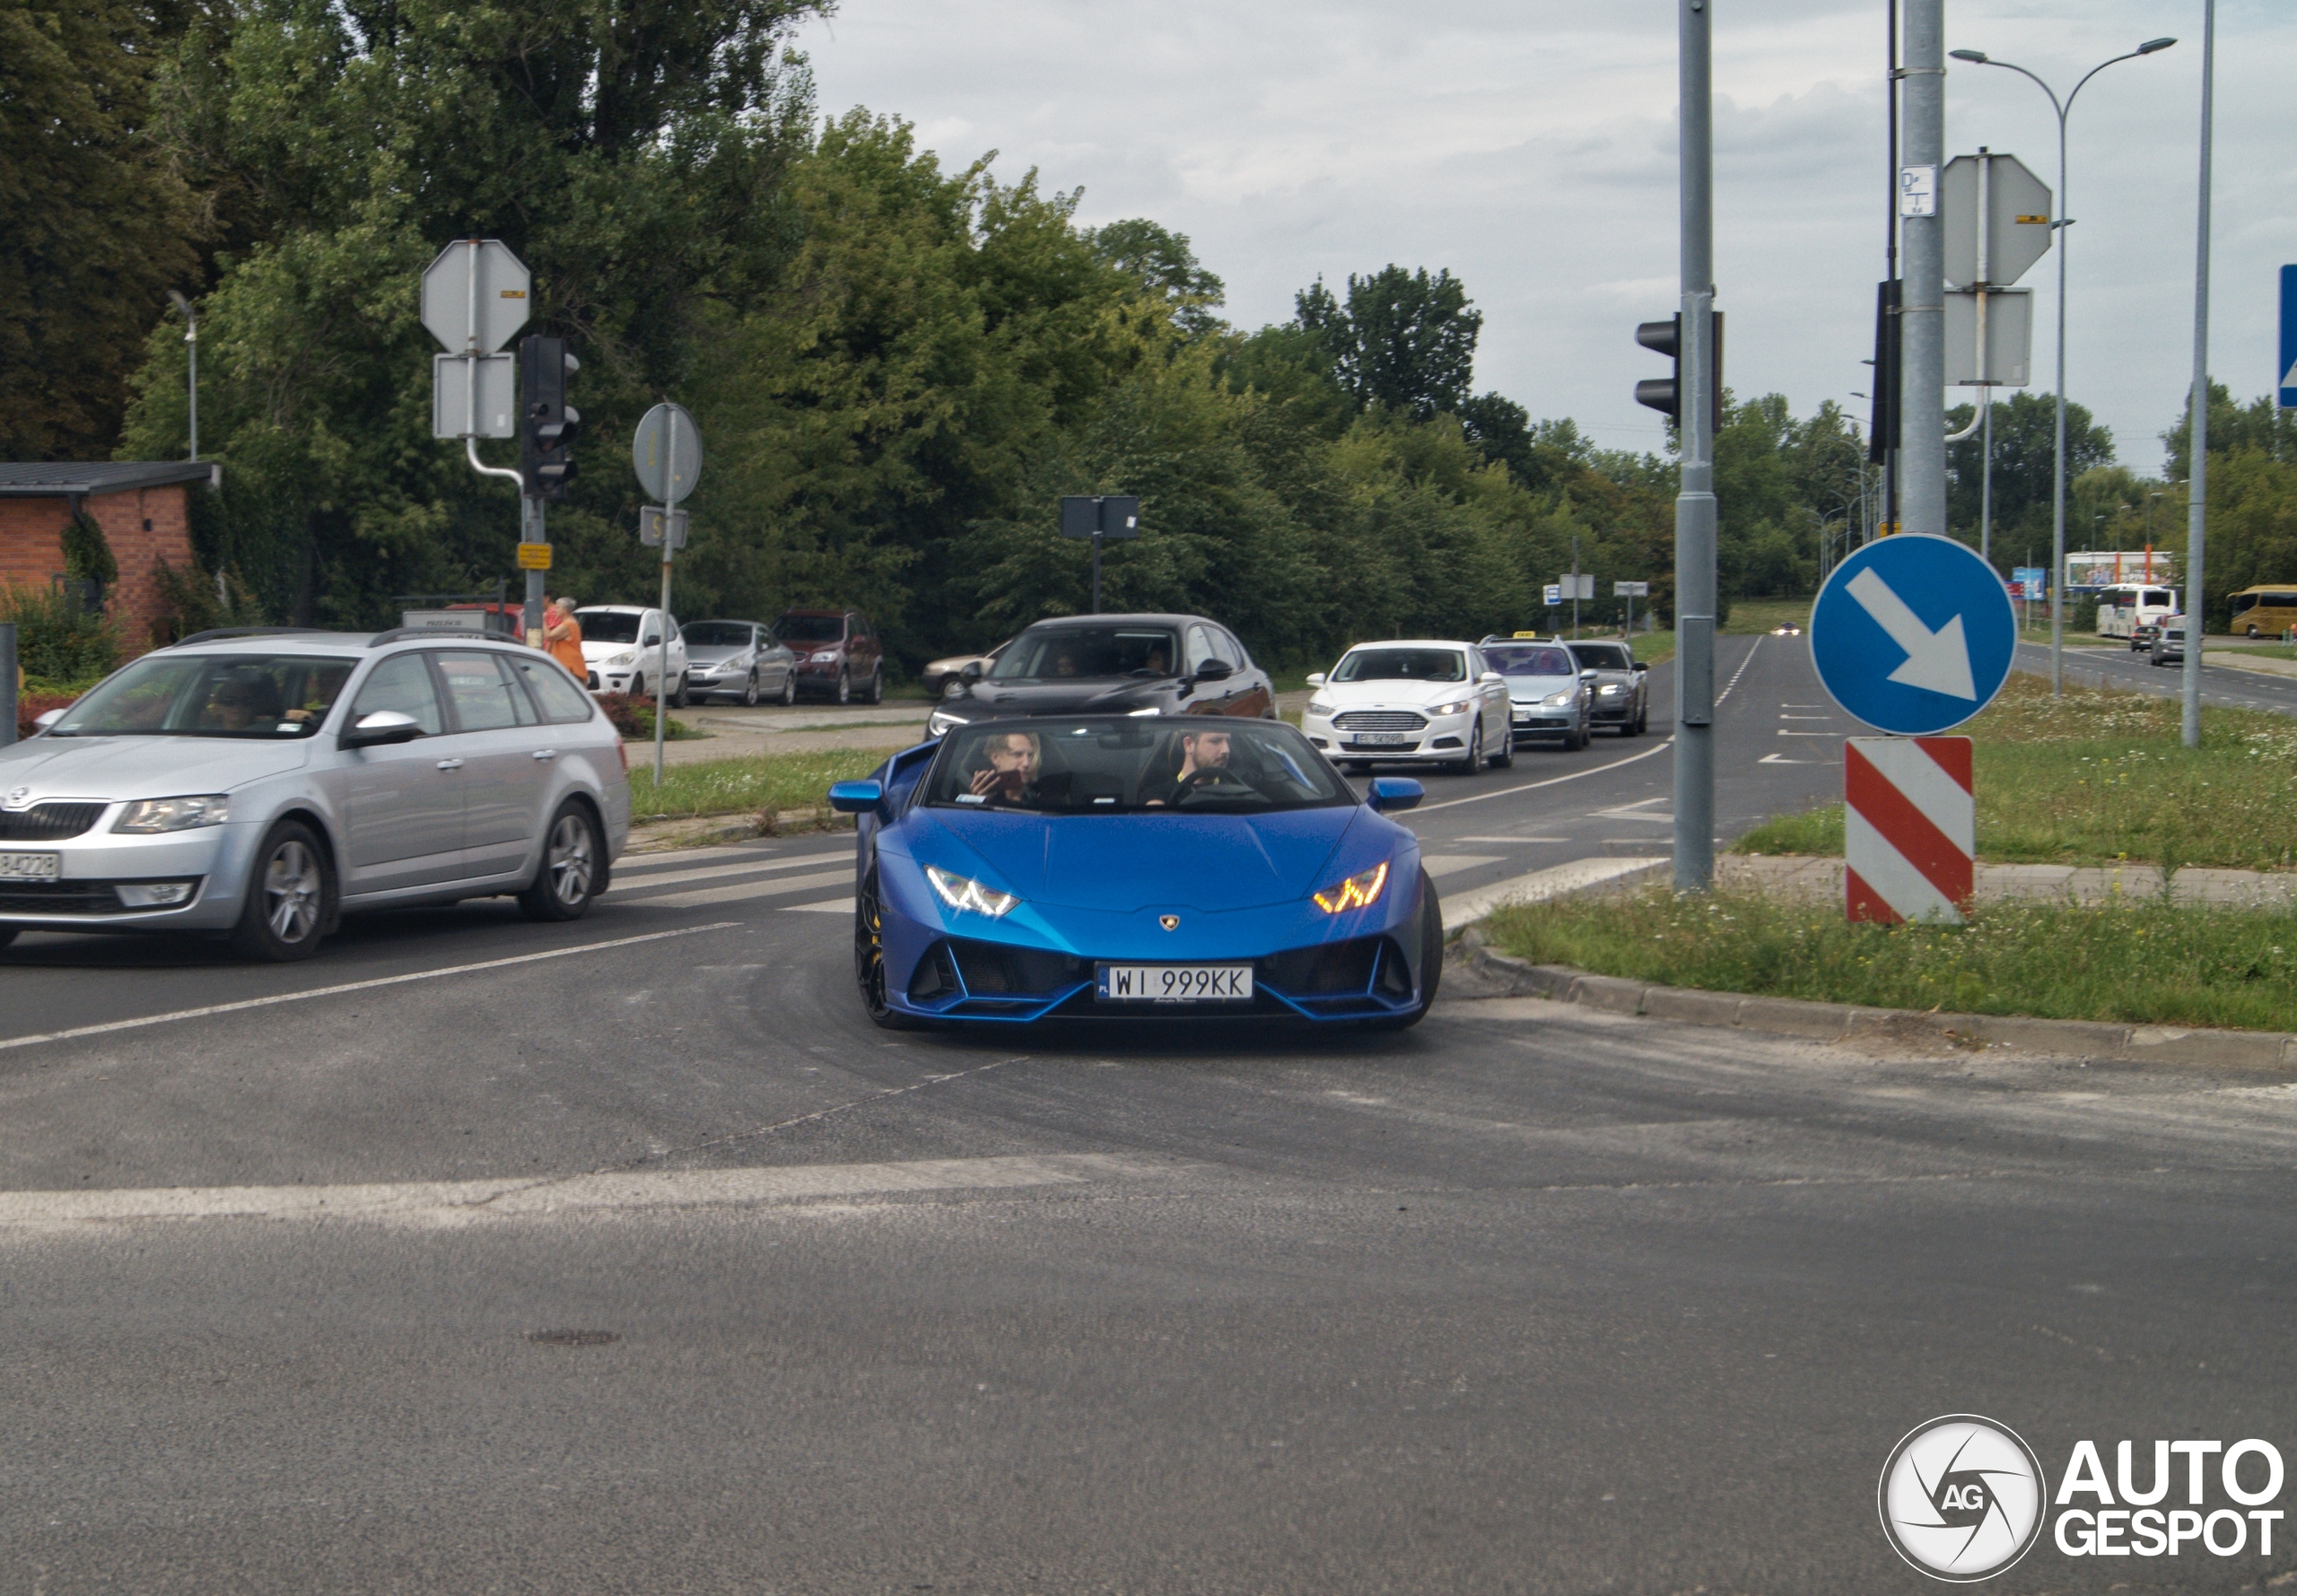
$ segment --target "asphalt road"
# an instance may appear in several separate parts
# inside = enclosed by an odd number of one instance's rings
[[[1479,996],[1465,980],[1415,1032],[1361,1040],[1206,1028],[951,1036],[878,1033],[852,994],[842,846],[803,838],[632,862],[590,920],[536,929],[493,904],[356,922],[322,960],[284,972],[231,966],[205,946],[29,937],[0,955],[0,1592],[1843,1592],[1917,1588],[1876,1529],[1874,1479],[1893,1443],[1933,1414],[1977,1410],[2019,1427],[2055,1477],[2075,1441],[2255,1435],[2291,1446],[2293,1086],[1887,1042],[1856,1051]],[[1669,758],[1655,733],[1475,778],[1435,779],[1418,822],[1447,891],[1604,851],[1663,852]],[[1728,639],[1718,743],[1724,830],[1832,789],[1841,722],[1821,722],[1800,644]],[[2276,1554],[2075,1562],[2044,1543],[2001,1590],[2253,1589],[2290,1565]]]
[[[2182,693],[2182,667],[2178,666],[2152,667],[2145,656],[2121,648],[2091,645],[2066,648],[2063,652],[2066,682],[2086,686],[2101,685],[2173,697]],[[2258,710],[2284,714],[2297,714],[2297,678],[2223,666],[2209,666],[2205,650],[2203,673],[2203,702],[2212,706]],[[2050,651],[2046,644],[2020,643],[2014,663],[2019,670],[2048,676]]]

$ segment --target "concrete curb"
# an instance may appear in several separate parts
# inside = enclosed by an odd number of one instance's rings
[[[641,820],[633,823],[624,856],[739,842],[763,836],[853,829],[853,819],[823,807],[764,814]]]
[[[2120,1062],[2267,1070],[2297,1070],[2297,1036],[2275,1033],[2225,1031],[1877,1008],[1667,987],[1587,973],[1562,965],[1537,965],[1489,949],[1472,927],[1457,944],[1471,964],[1515,996],[1535,996],[1616,1013],[1825,1041],[1850,1041],[1864,1033],[1916,1027],[1951,1042],[2004,1044],[2035,1051]]]

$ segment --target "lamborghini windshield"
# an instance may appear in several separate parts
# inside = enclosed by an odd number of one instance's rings
[[[1157,725],[1134,717],[993,721],[951,733],[928,780],[926,803],[956,809],[1019,811],[1061,815],[1261,813],[1352,804],[1356,797],[1293,728],[1276,722],[1222,719]]]

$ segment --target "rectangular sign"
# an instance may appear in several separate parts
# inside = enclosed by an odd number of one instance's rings
[[[1061,533],[1069,538],[1089,539],[1095,536],[1118,540],[1136,538],[1140,536],[1140,499],[1133,495],[1087,496],[1069,494],[1061,500]]]
[[[640,510],[640,540],[644,547],[661,547],[664,544],[664,524],[667,514],[669,530],[668,548],[673,552],[687,546],[688,512],[681,509],[666,511],[659,507],[647,506]]]
[[[1937,214],[1938,168],[1935,165],[1907,165],[1900,168],[1899,188],[1899,214],[1902,217],[1932,217]]]
[[[1974,889],[1974,811],[1971,738],[1952,737],[1850,737],[1845,743],[1846,842],[1846,907],[1848,920],[1887,924],[1910,920],[1960,924]]]
[[[522,542],[517,545],[517,567],[521,570],[547,571],[552,569],[552,545],[546,542],[539,543]]]
[[[50,852],[0,852],[0,880],[54,881],[60,878],[60,854]]]
[[[2278,406],[2283,408],[2297,408],[2297,264],[2281,267]]]
[[[1592,574],[1583,573],[1576,577],[1568,572],[1559,578],[1557,588],[1562,599],[1567,600],[1576,597],[1584,600],[1592,600],[1594,597],[1594,580]]]
[[[2031,381],[2032,291],[2029,290],[1989,290],[1985,295],[1985,336],[1982,349],[1978,338],[1978,292],[1950,288],[1943,294],[1944,379],[1947,385],[2024,387]]]
[[[441,439],[463,437],[505,438],[515,436],[515,355],[501,353],[467,361],[459,356],[434,354],[433,436]],[[476,418],[474,423],[472,406],[474,385],[476,389]]]
[[[1613,596],[1624,597],[1648,597],[1649,583],[1646,581],[1615,581],[1613,585]]]
[[[1559,583],[1545,584],[1543,591],[1544,603],[1549,607],[1558,607],[1563,601],[1563,586]]]

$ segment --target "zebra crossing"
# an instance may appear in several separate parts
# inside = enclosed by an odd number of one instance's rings
[[[846,913],[852,911],[853,846],[850,839],[826,847],[821,838],[799,843],[777,842],[758,846],[720,846],[625,856],[615,864],[610,888],[605,901],[619,905],[669,909],[721,906],[755,902],[763,907],[791,912]]]

